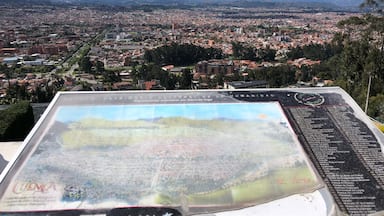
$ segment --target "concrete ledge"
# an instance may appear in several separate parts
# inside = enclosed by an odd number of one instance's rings
[[[5,168],[7,164],[15,155],[19,147],[21,146],[22,142],[0,142],[0,174],[4,168]]]
[[[0,154],[3,155],[4,159],[9,161],[10,160],[13,158],[16,152],[23,142],[0,142]]]

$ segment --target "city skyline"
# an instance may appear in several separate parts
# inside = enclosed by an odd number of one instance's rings
[[[2,2],[16,3],[53,4],[92,4],[115,5],[123,6],[138,5],[152,5],[150,4],[159,5],[173,5],[177,4],[184,5],[211,5],[209,4],[219,5],[247,6],[248,5],[253,7],[258,6],[258,4],[278,7],[292,4],[299,6],[304,3],[306,7],[311,7],[312,4],[314,7],[323,6],[337,6],[342,8],[345,7],[358,7],[364,1],[360,0],[249,0],[245,1],[227,0],[188,0],[184,1],[180,0],[168,0],[164,1],[158,0],[6,0]]]

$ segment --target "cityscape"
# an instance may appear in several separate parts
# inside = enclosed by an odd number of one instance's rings
[[[225,3],[199,4],[184,4],[168,2],[161,6],[157,3],[122,5],[124,1],[119,4],[104,5],[103,1],[98,1],[99,4],[65,3],[58,1],[28,1],[24,4],[20,1],[11,3],[3,2],[0,7],[0,104],[13,104],[24,99],[33,103],[49,103],[58,91],[170,90],[179,89],[223,89],[339,86],[346,90],[368,114],[374,118],[382,121],[384,117],[382,103],[384,96],[381,84],[384,54],[382,47],[382,27],[367,31],[374,26],[373,22],[381,22],[383,18],[380,13],[371,15],[359,9],[332,5],[330,2],[301,4],[297,3],[254,2],[234,4]],[[357,1],[349,1],[349,5],[357,5]],[[361,46],[357,43],[362,37]],[[370,32],[368,37],[364,32]]]
[[[223,85],[209,83],[209,79],[218,75],[220,68],[225,68],[225,75],[236,81],[248,80],[244,71],[287,64],[299,68],[303,65],[312,65],[320,62],[302,58],[287,61],[286,55],[293,48],[313,44],[325,44],[331,42],[334,34],[341,31],[336,25],[340,20],[359,15],[354,12],[331,12],[313,9],[309,10],[290,8],[285,9],[217,7],[178,9],[153,9],[121,10],[111,8],[104,11],[100,8],[68,6],[62,7],[36,5],[16,8],[4,4],[1,8],[0,51],[0,61],[10,69],[7,75],[3,68],[0,75],[3,79],[1,85],[1,97],[6,99],[10,88],[16,85],[23,90],[24,97],[36,102],[47,100],[58,90],[115,90],[165,88],[165,84],[150,76],[147,80],[134,80],[133,67],[139,68],[145,61],[145,51],[174,43],[181,44],[190,44],[201,47],[219,49],[224,57],[219,61],[215,59],[204,59],[209,69],[202,70],[196,66],[204,62],[198,62],[188,65],[177,66],[171,62],[167,65],[160,65],[162,70],[179,77],[184,69],[190,69],[194,83],[198,83],[200,77],[200,88],[216,88],[223,88]],[[271,49],[273,57],[267,61],[233,58],[233,43],[242,43],[258,49]],[[47,99],[40,96],[38,91],[53,91]],[[235,72],[241,73],[237,80],[233,79]],[[84,59],[89,61],[88,66],[84,64]]]
[[[84,0],[1,0],[0,8],[0,214],[144,215],[124,213],[128,210],[140,211],[146,207],[156,211],[166,206],[167,213],[145,215],[174,215],[168,209],[179,211],[184,215],[307,215],[303,210],[308,209],[317,215],[370,215],[384,212],[384,163],[383,150],[384,135],[384,0]],[[269,207],[282,213],[270,211]]]

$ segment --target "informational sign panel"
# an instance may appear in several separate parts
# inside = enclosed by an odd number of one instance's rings
[[[367,118],[350,98],[339,87],[330,89],[213,91],[107,92],[59,93],[25,142],[19,156],[2,176],[0,188],[0,213],[40,213],[64,211],[103,213],[124,209],[144,207],[149,208],[171,208],[187,215],[220,212],[249,207],[295,194],[312,192],[326,186],[340,210],[346,213],[373,213],[384,210],[384,186],[384,161],[380,146],[383,138],[368,123]]]

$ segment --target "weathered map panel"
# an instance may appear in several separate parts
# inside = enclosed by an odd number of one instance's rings
[[[112,208],[118,206],[155,206],[162,205],[188,208],[192,211],[205,211],[203,207],[227,209],[253,205],[292,194],[314,190],[319,183],[289,125],[278,102],[262,103],[225,103],[153,104],[61,106],[53,114],[53,118],[37,147],[20,172],[9,186],[1,203],[1,209],[8,211],[17,211],[27,209],[40,211],[67,208]]]
[[[0,213],[42,212],[64,210],[78,210],[97,213],[123,207],[171,207],[179,210],[184,214],[219,212],[249,207],[295,194],[312,192],[324,186],[328,188],[341,211],[348,213],[373,213],[381,210],[382,190],[381,162],[383,158],[380,147],[380,137],[365,124],[361,112],[345,93],[338,88],[315,90],[295,90],[203,91],[60,93],[51,104],[44,116],[25,141],[23,151],[1,177],[2,181],[0,189]],[[375,186],[375,195],[368,189]]]

